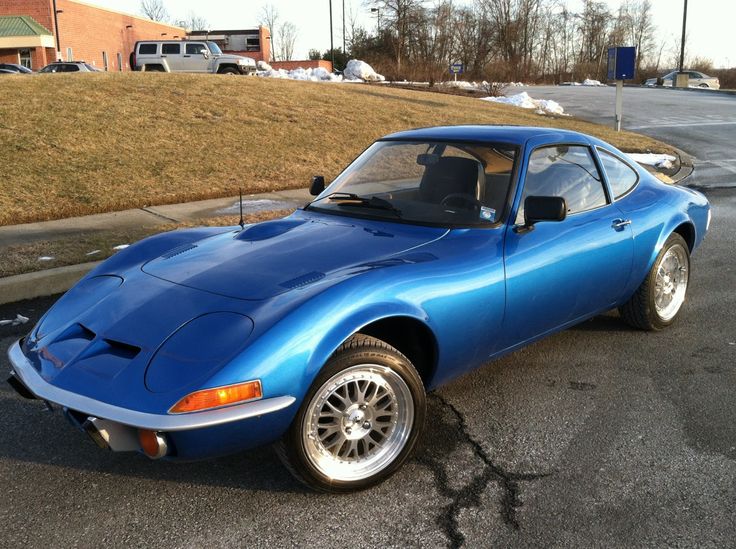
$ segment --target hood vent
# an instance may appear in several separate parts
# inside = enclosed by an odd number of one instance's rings
[[[281,283],[279,285],[282,287],[290,289],[294,289],[305,286],[320,280],[326,276],[325,273],[314,271]]]
[[[189,243],[175,248],[166,253],[161,256],[162,259],[166,260],[184,253],[196,248],[198,245]]]

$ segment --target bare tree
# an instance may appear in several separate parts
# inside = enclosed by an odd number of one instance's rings
[[[292,23],[287,21],[280,26],[278,32],[279,56],[280,60],[285,61],[290,61],[293,57],[295,44],[297,36],[297,27]]]
[[[277,25],[280,18],[278,10],[273,4],[266,4],[262,6],[259,19],[259,24],[268,28],[271,38],[271,56],[273,61],[277,61],[276,52],[276,43]]]
[[[184,21],[184,26],[187,30],[192,31],[202,31],[207,30],[209,26],[208,21],[204,17],[200,16],[195,13],[190,11],[187,17]]]
[[[653,52],[655,48],[654,34],[656,29],[653,23],[653,18],[651,12],[651,4],[650,0],[644,0],[642,1],[630,2],[626,4],[628,17],[629,39],[632,45],[636,46],[636,72],[639,72],[643,59],[648,58]]]
[[[141,13],[146,17],[154,21],[163,22],[167,22],[169,19],[169,14],[164,4],[163,0],[141,0],[140,8]]]

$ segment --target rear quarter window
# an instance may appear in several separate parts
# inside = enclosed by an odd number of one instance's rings
[[[138,53],[142,55],[147,55],[156,54],[157,52],[157,44],[140,44],[139,46]]]
[[[637,184],[639,177],[635,170],[619,158],[608,152],[602,149],[598,149],[599,156],[607,177],[614,199],[619,198],[626,194]]]

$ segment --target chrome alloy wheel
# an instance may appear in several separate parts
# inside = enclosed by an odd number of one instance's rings
[[[664,321],[669,321],[676,315],[684,302],[687,288],[689,275],[688,268],[689,264],[686,250],[678,243],[669,248],[657,266],[655,282],[655,305],[658,316]]]
[[[368,478],[386,468],[401,452],[410,436],[414,420],[414,403],[409,387],[401,376],[390,368],[373,364],[363,364],[347,368],[326,381],[317,391],[309,403],[302,428],[302,440],[307,458],[316,469],[329,478],[340,481],[356,481]]]

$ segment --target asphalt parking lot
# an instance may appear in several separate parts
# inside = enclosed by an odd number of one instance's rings
[[[736,194],[729,190],[709,191],[715,218],[706,242],[694,255],[689,299],[677,325],[657,334],[630,330],[612,312],[552,337],[469,374],[432,395],[425,439],[415,458],[385,484],[363,493],[336,497],[309,492],[292,480],[269,448],[207,462],[176,464],[102,451],[40,402],[20,400],[7,386],[0,387],[0,474],[4,495],[0,500],[0,545],[9,547],[248,546],[449,546],[488,547],[528,545],[578,547],[605,546],[732,547],[736,536],[736,398],[736,271],[732,236],[736,230]],[[52,297],[0,307],[0,319],[22,314],[32,319],[26,326],[0,327],[0,347],[6,348],[29,327],[53,301]],[[7,372],[8,362],[3,354],[0,369]]]
[[[656,88],[626,87],[623,93],[623,128],[660,139],[681,149],[693,157],[697,168],[687,185],[703,188],[736,188],[736,155],[733,144],[736,133],[736,95],[706,91],[692,90],[688,91]],[[614,121],[615,88],[607,86],[601,87],[576,86],[572,87],[550,86],[535,86],[526,89],[531,96],[538,99],[554,99],[564,107],[565,112],[594,122],[612,126]]]

